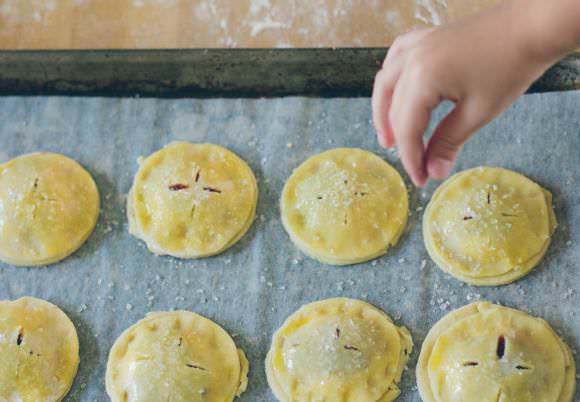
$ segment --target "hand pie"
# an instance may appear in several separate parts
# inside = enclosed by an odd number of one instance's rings
[[[0,165],[0,259],[10,264],[27,266],[46,265],[59,261],[70,255],[81,246],[93,231],[99,214],[99,196],[97,188],[90,174],[76,162],[60,154],[48,153],[33,153],[18,157]]]
[[[277,399],[282,402],[330,401],[357,402],[391,402],[400,394],[398,385],[412,348],[412,337],[405,327],[396,327],[384,312],[362,301],[343,298],[333,298],[305,305],[289,317],[273,337],[271,347],[266,359],[266,371],[268,382]]]
[[[79,345],[76,330],[72,322],[59,308],[48,302],[30,296],[13,301],[0,301],[0,401],[39,402],[60,402],[68,392],[74,380],[79,362]]]
[[[158,402],[162,401],[185,402],[226,402],[231,401],[245,391],[247,384],[248,362],[243,352],[237,348],[229,334],[215,323],[197,314],[186,311],[152,313],[126,330],[115,342],[110,352],[107,366],[106,381],[107,392],[112,402]]]
[[[417,368],[417,380],[420,393],[424,402],[561,402],[572,402],[575,389],[575,364],[570,350],[544,320],[529,315],[520,311],[484,302],[478,302],[453,311],[438,322],[430,331],[423,345]]]
[[[283,224],[291,239],[303,252],[324,263],[335,265],[345,265],[358,263],[370,260],[385,254],[389,247],[396,244],[405,227],[408,213],[408,199],[405,184],[397,171],[378,156],[363,150],[351,148],[340,148],[324,152],[310,158],[296,169],[286,183],[281,198],[281,214]]]
[[[258,194],[256,180],[249,166],[233,153],[222,147],[210,144],[193,144],[185,142],[174,142],[142,161],[128,197],[127,207],[130,233],[145,241],[151,251],[160,255],[169,255],[180,258],[198,258],[219,254],[236,243],[249,229],[254,219]]]
[[[423,225],[424,241],[429,254],[439,267],[462,281],[475,285],[487,286],[507,284],[529,273],[545,254],[556,226],[556,219],[551,205],[552,199],[551,194],[521,174],[501,168],[482,167],[465,171],[453,176],[437,189],[424,214]]]

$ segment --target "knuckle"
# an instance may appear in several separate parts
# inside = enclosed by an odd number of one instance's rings
[[[396,56],[400,54],[402,51],[402,50],[400,45],[396,45],[396,43],[394,43],[388,50],[388,54],[391,58]],[[386,63],[386,58],[385,61]]]
[[[405,35],[401,35],[397,37],[396,37],[389,49],[389,52],[395,52],[401,49],[403,45]]]
[[[391,58],[400,54],[405,50],[408,34],[404,34],[397,37],[389,48],[388,50],[388,54]]]
[[[447,153],[453,153],[457,151],[460,147],[462,142],[455,138],[447,136],[443,136],[439,138],[438,137],[438,141],[436,143],[437,149],[438,147],[440,151],[443,151]]]
[[[424,51],[421,47],[413,49],[409,51],[409,55],[407,61],[407,68],[410,74],[414,79],[418,79],[422,80],[430,77],[435,74],[434,73],[436,69],[436,64],[433,60],[429,53]]]

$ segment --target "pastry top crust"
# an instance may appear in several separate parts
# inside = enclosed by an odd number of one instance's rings
[[[556,220],[552,207],[550,193],[521,174],[501,168],[482,167],[464,171],[450,178],[437,190],[428,206],[424,216],[423,229],[426,246],[432,257],[439,266],[458,278],[474,284],[493,285],[508,283],[524,275],[532,269],[545,253],[556,225]]]
[[[320,301],[306,305],[290,316],[274,336],[266,364],[269,384],[280,401],[338,400],[347,401],[393,401],[399,393],[398,384],[412,347],[412,340],[408,330],[396,327],[385,313],[362,301],[340,298]]]
[[[88,237],[96,224],[99,212],[99,197],[98,190],[90,174],[74,160],[59,154],[49,153],[33,153],[18,157],[0,165],[0,259],[14,265],[46,265],[62,259],[74,252]]]
[[[575,366],[570,350],[545,321],[516,310],[485,302],[478,302],[459,309],[447,315],[432,328],[423,345],[417,368],[418,385],[423,400],[427,402],[448,402],[471,401],[494,402],[503,400],[515,402],[527,402],[533,400],[548,402],[571,402],[575,386]]]
[[[129,328],[117,339],[110,352],[106,379],[107,391],[113,402],[152,402],[170,400],[177,402],[216,402],[231,401],[245,390],[247,384],[248,362],[243,352],[237,348],[229,334],[214,322],[194,313],[186,311],[150,313],[147,317]]]
[[[167,254],[182,258],[195,258],[213,255],[221,252],[235,243],[249,228],[255,215],[256,204],[258,194],[256,180],[249,166],[237,156],[225,148],[211,144],[193,144],[185,142],[174,142],[146,158],[141,164],[128,199],[128,211],[131,233],[143,239],[152,251],[158,254]]]
[[[337,148],[311,157],[296,169],[286,183],[281,197],[281,211],[283,224],[294,242],[308,254],[320,260],[334,264],[345,264],[361,262],[384,254],[389,247],[397,242],[406,224],[408,212],[408,199],[405,184],[397,171],[382,159],[370,152],[353,148]]]
[[[76,374],[79,361],[79,345],[76,330],[70,319],[57,307],[46,301],[30,297],[26,297],[13,301],[0,301],[0,372],[0,400],[30,402],[60,402],[68,392]]]

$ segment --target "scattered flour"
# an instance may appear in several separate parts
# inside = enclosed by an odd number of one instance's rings
[[[438,10],[440,7],[447,8],[445,0],[415,0],[416,2],[415,17],[421,21],[427,24],[442,25],[443,19]],[[433,2],[437,1],[437,4]]]
[[[217,14],[218,12],[215,2],[211,0],[204,0],[199,2],[195,8],[195,14],[197,18],[202,19],[211,18]]]
[[[251,24],[251,31],[250,36],[254,37],[260,33],[265,30],[272,29],[280,29],[289,28],[291,25],[287,23],[273,21],[269,17],[261,21],[257,21]]]
[[[136,7],[140,8],[145,6],[146,5],[156,5],[161,6],[168,7],[176,5],[177,1],[178,0],[132,0],[132,3],[134,7]]]
[[[393,25],[397,23],[398,19],[400,18],[400,14],[396,11],[389,11],[386,15],[386,20],[389,25]]]
[[[238,2],[211,0],[195,0],[187,3],[191,7],[186,13],[190,25],[203,27],[208,37],[202,40],[205,46],[212,41],[219,47],[245,47],[251,42],[281,48],[307,45],[314,47],[348,43],[352,46],[366,46],[377,41],[378,31],[381,38],[391,38],[418,25],[441,25],[446,19],[448,0],[411,0],[404,2],[377,0],[362,2],[351,0],[310,0],[306,2],[295,0],[242,0]],[[97,1],[87,0],[0,0],[0,17],[5,24],[38,23],[49,21],[47,15],[60,9],[66,13],[66,3],[78,7],[91,7]],[[162,38],[166,31],[171,32],[163,23],[156,27],[146,27],[132,30],[131,38],[137,47],[150,47],[164,42]],[[171,8],[183,4],[180,0],[131,0],[128,4],[136,10],[145,7]],[[360,18],[360,7],[368,8],[369,20],[368,30],[363,28],[356,30],[346,29],[353,17]],[[87,9],[87,20],[93,18]],[[96,20],[100,27],[105,21]],[[407,15],[408,8],[412,14]]]
[[[53,12],[57,9],[59,3],[55,0],[32,0],[25,2],[18,0],[2,0],[0,3],[0,16],[6,19],[7,23],[14,23],[41,22],[46,14]]]
[[[256,15],[263,9],[269,10],[271,7],[270,1],[268,0],[252,0],[250,6],[250,14],[254,16]]]

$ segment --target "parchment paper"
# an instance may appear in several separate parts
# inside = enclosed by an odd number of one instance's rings
[[[568,93],[526,96],[467,145],[458,162],[457,171],[484,164],[502,166],[522,172],[553,192],[559,225],[545,260],[528,276],[512,285],[495,288],[476,288],[464,285],[440,271],[430,260],[422,242],[421,225],[422,210],[437,184],[410,192],[412,214],[407,231],[397,247],[376,262],[343,268],[325,266],[301,255],[290,242],[279,220],[278,198],[286,178],[299,163],[315,153],[338,146],[355,146],[378,152],[402,171],[397,156],[378,149],[370,120],[369,99],[320,99],[292,98],[268,100],[169,100],[81,98],[0,98],[0,159],[4,160],[28,152],[45,150],[64,153],[78,160],[93,174],[101,192],[102,210],[97,229],[80,251],[61,263],[45,268],[17,268],[0,264],[0,299],[12,299],[31,294],[61,306],[77,325],[81,344],[81,367],[68,401],[108,401],[103,384],[108,351],[118,334],[152,310],[190,309],[210,318],[226,328],[248,355],[251,365],[249,387],[241,401],[275,401],[265,381],[263,360],[269,347],[271,336],[287,316],[307,302],[338,296],[360,298],[378,306],[412,331],[416,347],[405,375],[399,402],[420,401],[415,384],[414,368],[421,343],[429,328],[448,311],[480,298],[503,303],[546,318],[575,350],[580,344],[580,267],[580,91]],[[221,144],[236,152],[250,164],[259,179],[260,195],[256,222],[241,242],[221,256],[194,262],[152,256],[140,241],[128,235],[125,214],[125,197],[137,168],[136,159],[176,139]]]

